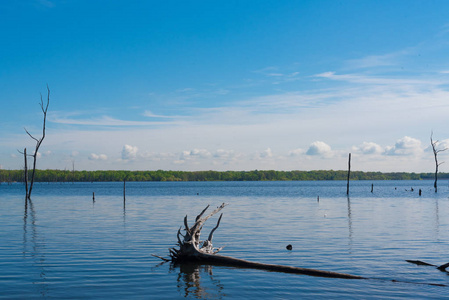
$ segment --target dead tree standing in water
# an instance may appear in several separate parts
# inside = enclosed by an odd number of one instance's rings
[[[436,168],[435,172],[435,176],[434,187],[436,193],[437,191],[437,181],[438,171],[439,165],[443,164],[444,162],[439,163],[438,160],[437,156],[439,152],[441,152],[447,150],[448,148],[441,149],[437,149],[437,146],[439,142],[438,140],[434,141],[433,140],[433,133],[432,131],[430,139],[435,161]]]
[[[40,106],[43,113],[43,118],[42,137],[37,138],[30,134],[26,128],[25,129],[26,133],[36,142],[35,150],[33,154],[27,156],[26,147],[23,152],[18,151],[23,154],[25,162],[24,166],[24,177],[26,189],[26,199],[30,199],[35,177],[36,166],[38,151],[45,137],[46,127],[46,117],[48,109],[50,97],[50,90],[47,84],[47,101],[45,107],[41,93]],[[33,157],[33,166],[29,186],[28,183],[28,177],[27,158],[28,156]]]

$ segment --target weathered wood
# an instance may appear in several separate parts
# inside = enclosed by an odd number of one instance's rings
[[[24,178],[26,193],[26,197],[24,198],[28,199],[28,174],[27,157],[26,148],[24,148],[24,153],[23,151],[24,157]]]
[[[352,279],[367,279],[367,278],[360,276],[342,273],[305,268],[290,266],[270,264],[249,261],[241,259],[226,256],[202,253],[189,259],[189,262],[205,263],[217,265],[221,265],[233,267],[239,267],[255,269],[260,269],[269,271],[300,274],[312,276],[325,277],[337,278]]]
[[[171,261],[177,263],[183,263],[192,262],[204,264],[222,265],[226,266],[259,269],[270,271],[301,274],[324,277],[352,279],[366,279],[365,277],[342,273],[297,267],[254,262],[232,257],[216,255],[222,248],[214,248],[212,244],[213,234],[219,226],[222,218],[222,213],[220,216],[215,227],[212,230],[207,239],[203,242],[200,241],[201,230],[205,221],[223,209],[227,205],[223,203],[208,215],[204,218],[203,215],[209,207],[208,205],[196,218],[195,224],[191,227],[188,226],[187,216],[184,217],[184,224],[186,233],[183,237],[181,233],[181,227],[178,231],[177,236],[179,249],[171,248],[169,250]]]
[[[433,132],[431,132],[431,136],[430,139],[433,152],[434,156],[435,164],[434,189],[436,193],[437,191],[437,187],[438,173],[438,169],[440,165],[444,163],[444,162],[439,163],[438,160],[437,156],[439,152],[445,151],[449,149],[447,148],[441,149],[437,149],[437,145],[439,144],[439,141],[433,141]]]
[[[31,172],[31,178],[28,186],[28,173],[27,166],[25,166],[26,170],[26,176],[25,180],[27,189],[26,194],[26,199],[30,199],[34,183],[38,153],[38,151],[45,137],[46,129],[46,118],[49,105],[50,97],[50,90],[47,84],[47,101],[45,106],[42,97],[41,93],[40,105],[43,115],[42,136],[39,138],[34,137],[26,128],[24,128],[29,137],[33,139],[36,143],[35,149],[33,154],[28,156],[33,157],[33,168]],[[18,152],[25,155],[25,165],[27,165],[27,157],[26,150],[22,153],[21,151]]]
[[[418,260],[406,260],[407,262],[412,263],[418,265],[432,266],[437,268],[438,270],[446,272],[448,271],[445,269],[449,267],[449,263],[444,264],[439,266],[422,261]]]

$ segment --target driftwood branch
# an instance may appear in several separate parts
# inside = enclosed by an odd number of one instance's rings
[[[209,206],[206,207],[197,217],[194,225],[189,228],[187,222],[187,215],[184,219],[186,233],[184,237],[181,233],[181,227],[178,231],[177,237],[179,249],[173,248],[169,248],[169,258],[164,258],[153,254],[153,256],[159,258],[165,262],[169,261],[176,264],[187,265],[190,263],[209,265],[216,265],[240,268],[247,268],[258,269],[268,271],[290,273],[321,277],[349,279],[370,279],[366,277],[336,272],[290,266],[254,262],[226,256],[216,255],[223,247],[217,248],[213,248],[212,241],[213,234],[218,227],[222,218],[222,213],[220,216],[215,227],[212,230],[207,240],[201,243],[199,239],[202,227],[205,221],[223,209],[227,205],[223,203],[208,215],[206,217],[202,217]],[[419,265],[433,266],[442,271],[449,267],[449,263],[439,266],[420,261],[407,260],[407,262],[413,263]],[[422,284],[436,286],[448,286],[444,284],[425,283],[390,280],[393,282],[401,282],[413,284]],[[182,241],[180,237],[183,237]]]
[[[449,272],[445,269],[448,267],[449,267],[449,263],[444,264],[439,266],[422,261],[418,260],[406,260],[407,262],[412,263],[418,265],[432,266],[437,268],[439,270],[445,272]]]
[[[231,257],[218,255],[216,254],[224,247],[214,248],[212,244],[213,234],[219,226],[223,215],[221,213],[216,225],[211,231],[207,240],[203,242],[200,241],[201,230],[205,222],[210,218],[222,210],[227,205],[224,203],[203,218],[203,216],[209,207],[208,205],[196,218],[195,224],[189,228],[186,215],[184,219],[184,223],[186,234],[181,241],[181,229],[178,230],[177,236],[179,249],[173,248],[168,249],[171,261],[177,263],[193,262],[205,264],[221,265],[237,267],[260,269],[270,271],[293,273],[314,276],[337,278],[356,279],[367,279],[365,277],[341,273],[304,268],[271,264],[259,263]]]

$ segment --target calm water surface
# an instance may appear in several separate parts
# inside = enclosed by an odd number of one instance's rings
[[[437,265],[449,262],[449,183],[441,180],[438,194],[433,192],[431,181],[352,181],[350,196],[346,197],[346,183],[339,181],[319,182],[194,182],[126,183],[126,204],[123,200],[123,183],[35,184],[31,203],[25,203],[22,184],[0,185],[0,299],[54,298],[59,299],[176,299],[185,298],[208,299],[287,299],[332,298],[375,299],[380,298],[399,299],[439,299],[449,297],[449,287],[428,284],[449,285],[449,275],[432,267],[409,264],[406,259],[421,260]],[[191,222],[206,205],[217,206],[223,202],[228,203],[220,226],[214,235],[214,246],[225,246],[221,254],[256,261],[348,273],[372,278],[368,280],[332,279],[227,267],[190,265],[174,266],[150,255],[168,256],[168,248],[175,245],[177,231],[187,213]],[[212,218],[203,229],[205,236],[215,226],[216,218]],[[285,249],[287,244],[294,246],[292,252]],[[95,203],[91,200],[95,191]],[[417,195],[422,188],[422,196]]]

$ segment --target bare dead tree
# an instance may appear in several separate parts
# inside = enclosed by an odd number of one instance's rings
[[[181,234],[181,226],[179,229],[177,235],[179,249],[173,248],[169,248],[170,256],[170,260],[156,255],[152,255],[166,261],[170,261],[174,263],[191,263],[210,264],[237,267],[259,269],[270,271],[301,274],[313,276],[337,278],[356,279],[367,279],[359,276],[341,273],[304,268],[289,266],[260,263],[226,256],[217,255],[217,253],[224,248],[214,248],[212,244],[212,240],[215,230],[219,227],[222,216],[221,213],[216,225],[211,231],[208,237],[204,242],[200,240],[201,231],[205,221],[223,209],[227,205],[224,203],[203,218],[204,214],[209,207],[209,205],[197,216],[194,225],[191,227],[188,226],[187,215],[184,219],[184,223],[185,235]]]
[[[39,139],[29,133],[29,131],[24,127],[25,131],[36,143],[35,150],[33,154],[27,156],[26,147],[23,152],[19,151],[20,153],[24,154],[25,166],[25,175],[24,177],[26,189],[26,199],[30,199],[35,177],[36,165],[37,161],[38,151],[45,137],[46,129],[46,118],[50,100],[50,90],[47,84],[47,100],[45,106],[42,95],[41,93],[40,98],[40,106],[43,114],[43,118],[42,135]],[[32,156],[33,160],[33,164],[30,181],[28,186],[28,177],[27,158]]]
[[[434,156],[436,169],[435,170],[435,177],[434,186],[435,192],[437,192],[437,188],[438,170],[440,165],[444,163],[445,162],[438,162],[438,158],[437,157],[439,152],[445,151],[449,148],[439,149],[437,147],[439,143],[439,140],[433,141],[433,132],[431,132],[431,136],[430,139],[433,152]]]
[[[24,153],[23,151],[24,159],[24,178],[26,193],[26,201],[28,198],[28,174],[27,157],[26,148],[24,148]]]

